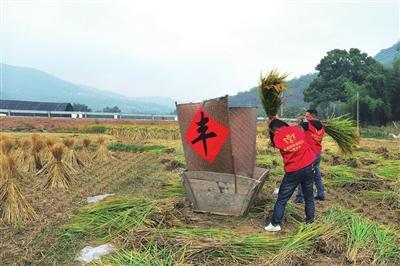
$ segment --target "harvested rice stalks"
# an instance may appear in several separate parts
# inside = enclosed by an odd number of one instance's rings
[[[16,160],[18,163],[18,165],[23,166],[27,164],[27,162],[29,155],[30,142],[29,139],[24,139],[19,142],[19,145],[16,152]]]
[[[74,147],[75,140],[72,138],[67,138],[63,140],[64,145],[68,148],[64,161],[68,164],[74,169],[85,167],[85,165],[81,159],[79,159],[75,150]]]
[[[287,73],[282,75],[275,69],[268,72],[265,76],[261,76],[259,88],[260,88],[260,100],[267,115],[270,119],[278,114],[279,109],[282,103],[282,98],[281,94],[286,87],[286,79],[288,75]]]
[[[358,133],[357,134],[357,129],[355,124],[353,120],[352,120],[347,116],[342,116],[334,118],[328,119],[322,122],[325,128],[327,134],[332,137],[332,138],[338,146],[340,150],[343,154],[351,154],[358,144],[360,137]]]
[[[87,138],[84,138],[82,142],[83,146],[83,148],[80,154],[81,157],[83,162],[87,165],[91,164],[92,160],[91,151],[90,149],[91,139]]]
[[[19,221],[32,221],[37,219],[37,215],[33,208],[29,204],[26,200],[21,191],[18,185],[17,181],[21,176],[17,170],[15,160],[12,156],[8,155],[0,155],[0,170],[1,168],[0,176],[1,176],[0,180],[2,180],[0,187],[0,216],[2,220],[9,224],[14,224]]]
[[[1,145],[1,154],[4,155],[10,155],[11,151],[13,147],[13,144],[11,140],[7,138],[6,138],[2,140]]]
[[[105,137],[101,136],[100,135],[97,139],[97,144],[98,148],[93,158],[95,160],[96,160],[104,162],[109,160],[114,158],[113,157],[112,154],[111,154],[106,145],[106,141]]]
[[[44,145],[37,134],[33,134],[31,138],[31,143],[30,150],[26,166],[25,171],[31,173],[35,173],[40,170],[43,166],[42,161],[40,158],[40,151],[43,149]]]
[[[36,175],[47,175],[48,179],[44,187],[53,189],[54,188],[64,188],[68,189],[71,185],[73,181],[74,177],[73,175],[74,171],[71,166],[70,166],[63,161],[64,149],[62,144],[54,144],[50,149],[51,154],[52,152],[53,157],[51,161],[41,170]]]

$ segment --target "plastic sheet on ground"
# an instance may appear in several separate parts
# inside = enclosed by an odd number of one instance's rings
[[[96,247],[87,246],[81,250],[79,256],[75,259],[85,264],[89,263],[95,260],[99,260],[101,256],[107,255],[113,252],[115,249],[112,245],[108,244],[104,244]]]
[[[87,200],[88,203],[95,203],[102,200],[107,197],[110,196],[116,195],[113,192],[112,194],[108,194],[98,195],[92,197],[88,197]]]

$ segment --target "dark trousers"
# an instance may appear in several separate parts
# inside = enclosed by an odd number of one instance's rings
[[[317,154],[317,159],[314,163],[313,165],[314,181],[317,191],[317,196],[321,198],[325,198],[325,190],[321,175],[320,168],[321,157],[320,154]],[[303,192],[301,186],[298,186],[298,192],[296,198],[300,200],[303,200]]]
[[[276,201],[272,217],[270,221],[273,226],[280,225],[283,218],[286,205],[288,201],[294,192],[297,186],[300,184],[304,193],[305,205],[306,222],[312,222],[314,219],[314,214],[315,210],[313,192],[313,172],[312,165],[311,165],[304,168],[294,172],[286,173],[285,174],[280,186],[277,200]]]

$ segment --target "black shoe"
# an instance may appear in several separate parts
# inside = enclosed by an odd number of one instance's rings
[[[310,220],[305,220],[305,223],[308,224],[312,224],[314,221],[314,219]]]
[[[294,202],[298,204],[300,204],[304,203],[304,200],[301,198],[295,198]]]
[[[316,195],[315,199],[320,201],[324,201],[325,199],[325,197],[317,196]]]

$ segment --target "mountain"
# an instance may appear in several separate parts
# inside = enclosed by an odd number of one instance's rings
[[[42,101],[80,103],[86,105],[93,110],[101,110],[107,106],[118,106],[123,112],[136,113],[140,113],[163,114],[172,112],[175,109],[174,100],[166,97],[129,97],[115,93],[83,85],[74,84],[39,70],[31,68],[13,66],[5,64],[1,64],[3,75],[3,88],[0,95],[2,99],[21,100]]]
[[[317,73],[311,73],[292,79],[287,82],[288,88],[286,95],[284,95],[284,105],[287,106],[305,108],[310,104],[304,102],[303,92],[309,85],[317,76]],[[229,97],[231,107],[232,106],[256,106],[262,109],[261,104],[259,100],[258,87],[254,87],[249,90],[237,93],[236,95]],[[374,58],[379,62],[386,66],[390,66],[396,59],[400,58],[400,41],[391,47],[386,49],[381,50]]]
[[[374,58],[381,63],[386,66],[390,66],[395,60],[400,58],[400,41],[392,46],[386,49],[382,49]]]

